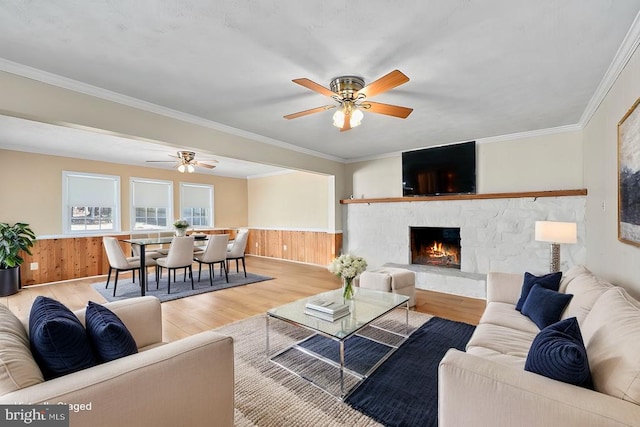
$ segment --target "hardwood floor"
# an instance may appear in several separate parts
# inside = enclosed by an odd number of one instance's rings
[[[330,273],[323,267],[249,256],[247,260],[247,271],[272,277],[275,279],[198,295],[163,303],[163,333],[165,341],[171,341],[263,313],[269,309],[298,299],[325,291],[338,288],[341,284],[340,279]],[[88,301],[105,302],[104,298],[91,287],[92,283],[105,281],[105,276],[27,287],[17,294],[7,297],[1,297],[0,302],[6,305],[19,317],[27,317],[33,301],[38,295],[44,295],[59,300],[73,310],[85,307]],[[485,301],[437,292],[417,290],[417,298],[416,311],[430,314],[449,319],[476,325],[485,307]]]

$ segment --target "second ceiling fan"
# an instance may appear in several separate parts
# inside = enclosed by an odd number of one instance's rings
[[[362,78],[354,76],[344,76],[335,78],[331,81],[329,89],[306,78],[294,79],[293,82],[326,96],[333,98],[338,105],[327,105],[283,116],[287,119],[292,119],[339,107],[333,116],[334,126],[339,127],[341,131],[346,131],[360,125],[364,115],[362,110],[405,119],[414,110],[411,108],[368,101],[369,98],[392,89],[409,81],[408,77],[398,70],[391,72],[366,86]]]
[[[175,167],[179,172],[184,173],[192,173],[195,171],[195,167],[201,167],[209,169],[214,169],[219,161],[215,160],[205,160],[206,162],[215,163],[213,164],[205,163],[202,161],[196,161],[195,159],[196,153],[192,151],[184,151],[178,151],[177,156],[169,155],[169,156],[177,160],[170,160],[166,161],[160,160],[147,160],[146,163],[167,163],[172,162],[176,163]]]

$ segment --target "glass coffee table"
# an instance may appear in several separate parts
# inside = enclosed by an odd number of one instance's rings
[[[346,316],[331,322],[304,313],[307,301],[331,301],[339,303],[343,302],[341,289],[327,292],[290,303],[267,311],[266,316],[266,355],[269,360],[290,372],[306,380],[333,396],[343,400],[387,359],[391,356],[410,335],[408,316],[409,308],[409,297],[398,294],[357,288],[354,300],[349,301],[350,313]],[[275,319],[309,332],[303,337],[271,355],[270,333]],[[401,307],[405,309],[403,322],[384,317],[395,309]]]

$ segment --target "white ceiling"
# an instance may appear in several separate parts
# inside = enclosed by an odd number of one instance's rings
[[[640,9],[640,0],[361,0],[339,1],[313,0],[137,0],[113,0],[106,2],[32,0],[0,3],[0,59],[30,67],[181,112],[304,149],[347,160],[429,146],[578,124],[607,72]],[[397,68],[412,80],[372,100],[415,108],[406,120],[366,112],[362,126],[344,133],[331,126],[331,110],[289,121],[283,115],[328,104],[331,100],[291,82],[294,78],[306,77],[325,86],[337,75],[359,75],[368,83]],[[56,132],[48,138],[60,137],[60,153],[77,157],[113,155],[112,143],[127,157],[130,150],[142,150],[145,159],[173,152],[175,148],[159,145],[146,149],[143,142],[125,143],[101,134],[102,143],[67,145],[67,138]],[[0,122],[0,146],[29,147],[29,139],[18,130],[5,139],[2,134],[5,122]]]

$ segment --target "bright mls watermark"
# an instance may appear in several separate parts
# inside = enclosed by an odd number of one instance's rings
[[[0,426],[20,426],[57,427],[69,427],[69,405],[59,405],[46,404],[42,405],[0,405]]]

